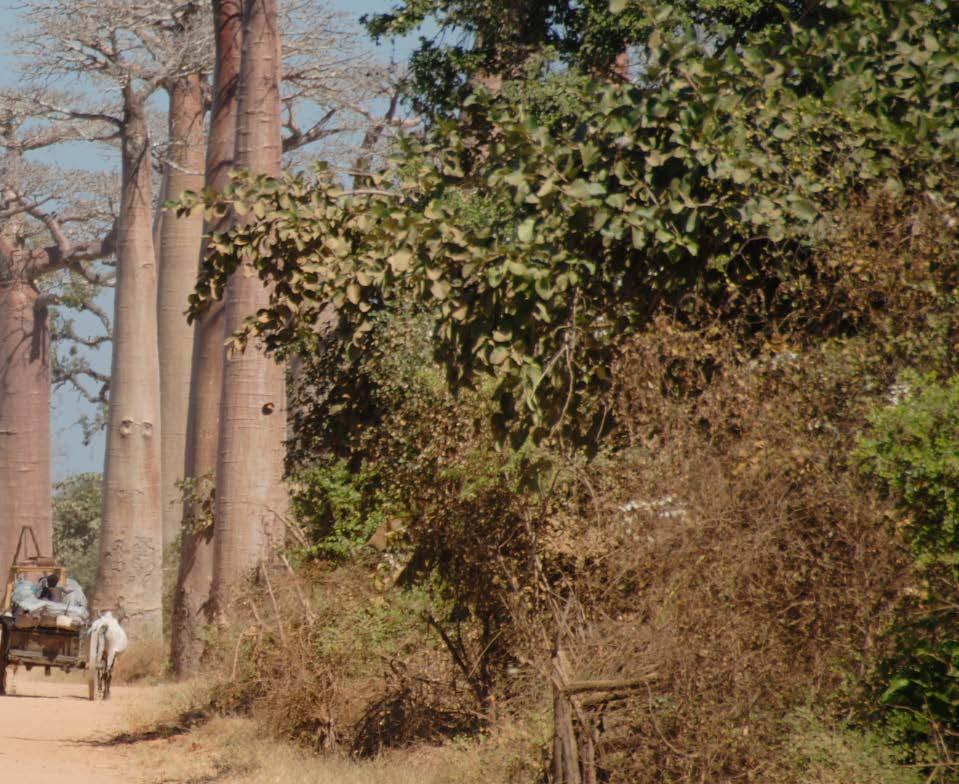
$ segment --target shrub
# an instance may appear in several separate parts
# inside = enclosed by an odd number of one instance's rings
[[[930,567],[935,563],[954,568],[959,564],[959,375],[941,386],[931,377],[912,374],[903,377],[898,391],[909,395],[905,401],[879,410],[871,419],[868,432],[859,442],[855,453],[863,472],[894,498],[900,511],[905,515],[904,530],[921,567]]]
[[[956,609],[959,598],[959,375],[940,385],[932,376],[905,375],[895,391],[906,398],[879,410],[871,417],[867,432],[859,439],[855,454],[863,473],[893,499],[899,516],[898,525],[911,547],[918,581],[889,634],[891,652],[880,664],[878,701],[885,709],[882,717],[890,737],[901,746],[907,759],[920,763],[950,757],[957,749],[956,734],[959,729],[959,614]]]
[[[319,463],[298,472],[293,483],[292,509],[298,523],[305,529],[310,543],[303,554],[333,561],[342,561],[355,554],[385,520],[385,514],[377,498],[374,475],[363,471],[351,472],[345,460],[337,460],[327,463]]]
[[[299,574],[260,571],[261,583],[248,586],[237,599],[241,624],[216,629],[210,664],[221,676],[212,698],[219,709],[250,712],[274,732],[317,749],[352,749],[358,753],[377,753],[381,748],[456,734],[459,725],[451,717],[474,717],[472,696],[434,636],[419,619],[434,605],[425,591],[396,588],[385,592],[375,589],[366,568],[352,564],[334,568],[314,564],[305,566]],[[436,702],[424,704],[424,694]]]
[[[102,475],[94,473],[86,473],[72,476],[57,483],[54,487],[53,502],[53,541],[55,557],[67,568],[68,574],[78,581],[88,596],[92,596],[96,574],[99,546],[102,482]]]

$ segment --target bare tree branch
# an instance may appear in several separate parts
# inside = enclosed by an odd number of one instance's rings
[[[335,116],[337,109],[331,108],[315,123],[305,132],[300,129],[295,122],[292,110],[288,110],[288,118],[284,125],[288,133],[284,138],[282,143],[284,152],[300,148],[329,135],[339,132],[339,130],[326,128],[327,123]]]
[[[86,242],[74,243],[67,237],[55,215],[33,208],[25,211],[45,226],[55,244],[34,253],[46,260],[36,265],[36,274],[44,274],[67,267],[95,286],[109,285],[109,280],[85,266],[83,262],[99,259],[112,254],[116,246],[117,228],[116,223],[103,238]]]
[[[79,366],[67,368],[54,368],[52,372],[52,382],[55,388],[60,388],[68,384],[88,402],[94,405],[106,405],[108,400],[110,380],[109,376],[98,372],[87,366]],[[91,392],[84,383],[82,379],[88,379],[99,384],[98,392]]]

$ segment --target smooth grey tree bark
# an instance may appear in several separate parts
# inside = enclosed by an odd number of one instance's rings
[[[114,333],[104,476],[104,500],[95,606],[121,610],[134,637],[159,638],[162,633],[162,577],[161,424],[157,307],[157,269],[152,230],[152,151],[146,108],[152,94],[179,77],[204,71],[210,54],[208,20],[198,3],[175,0],[32,0],[25,4],[21,47],[39,76],[75,75],[89,79],[92,89],[83,104],[50,105],[48,109],[70,119],[91,118],[114,125],[120,150],[121,174],[117,239]]]
[[[162,638],[162,534],[160,468],[160,388],[156,313],[157,279],[152,230],[152,195],[150,141],[145,108],[146,97],[128,85],[123,88],[123,118],[121,128],[122,177],[118,229],[113,353],[104,478],[104,503],[94,606],[122,610],[135,636],[156,639]]]
[[[194,329],[187,321],[185,313],[194,284],[203,231],[203,218],[201,213],[178,217],[174,212],[161,210],[158,214],[157,240],[158,284],[157,310],[161,413],[163,428],[161,447],[163,550],[167,554],[180,532],[182,506],[177,482],[183,478]],[[169,147],[166,157],[161,203],[178,198],[185,190],[198,191],[204,186],[205,113],[203,87],[199,72],[174,78],[166,85],[169,101]]]
[[[213,602],[218,617],[228,617],[233,588],[272,556],[273,549],[282,543],[288,500],[283,482],[284,442],[286,434],[285,368],[252,346],[244,352],[227,355],[224,367],[216,477]],[[239,85],[235,167],[271,176],[280,175],[282,150],[280,103],[280,43],[276,0],[243,0],[243,41]],[[242,269],[229,280],[225,298],[225,331],[232,335],[246,318],[268,302],[268,291],[256,276]]]
[[[194,325],[189,411],[183,474],[196,483],[212,481],[216,471],[220,404],[224,363],[224,342],[223,303],[218,301]],[[189,502],[182,505],[183,527],[178,578],[174,596],[172,640],[172,664],[177,677],[186,677],[197,672],[203,652],[202,628],[212,620],[209,610],[213,576],[214,528],[212,521],[197,522],[201,511]],[[240,0],[213,0],[216,59],[213,83],[213,102],[206,158],[206,184],[218,191],[228,184],[235,153],[237,95],[242,43],[242,12]],[[206,227],[208,232],[224,228],[230,217]]]

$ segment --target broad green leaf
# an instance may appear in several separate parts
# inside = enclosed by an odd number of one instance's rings
[[[798,217],[808,222],[814,221],[818,217],[819,212],[814,203],[804,198],[799,197],[793,200],[790,205],[791,211]]]
[[[509,356],[509,349],[505,347],[496,347],[490,352],[488,362],[493,365],[496,366],[503,364]]]
[[[521,223],[517,229],[517,233],[519,241],[525,244],[529,244],[533,241],[535,230],[536,220],[534,217],[530,217]]]
[[[410,270],[412,259],[412,253],[407,250],[400,250],[388,258],[388,263],[395,274],[400,274]]]

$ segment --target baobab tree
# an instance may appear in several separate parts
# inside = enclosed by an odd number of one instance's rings
[[[95,603],[123,610],[139,636],[159,638],[162,633],[162,512],[160,466],[160,390],[156,309],[157,277],[152,230],[153,201],[150,133],[147,118],[147,101],[164,83],[196,72],[195,54],[209,50],[204,41],[206,16],[198,12],[197,4],[159,0],[131,3],[124,0],[36,0],[27,6],[24,49],[41,76],[72,75],[89,78],[94,86],[115,96],[117,110],[92,112],[69,106],[51,106],[65,118],[87,117],[114,126],[120,146],[121,182],[116,249],[117,271],[111,379],[104,477],[104,501]]]
[[[281,147],[288,164],[299,151],[321,142],[326,156],[355,147],[357,135],[365,137],[377,98],[390,89],[389,70],[375,63],[356,29],[349,26],[345,18],[317,0],[293,0],[279,10],[283,77],[280,86],[283,133]],[[185,476],[203,496],[217,475],[218,429],[224,361],[224,302],[216,302],[196,321]],[[173,665],[179,676],[196,670],[202,651],[202,627],[212,620],[209,610],[214,568],[214,524],[207,510],[200,511],[192,498],[185,502],[180,568],[174,604]],[[238,87],[243,29],[242,0],[221,0],[213,3],[217,55],[207,161],[207,188],[220,191],[229,181],[229,169],[241,166],[234,158]],[[267,507],[261,502],[252,514],[266,521],[254,534],[259,540],[247,551],[249,556],[235,574],[251,569],[268,548],[260,534],[274,529],[277,511],[285,502],[280,494]],[[236,440],[236,451],[256,469],[257,445]],[[239,307],[234,299],[233,326],[250,313],[251,301]],[[282,454],[279,450],[270,482],[278,489]],[[282,442],[281,418],[274,417],[277,427],[273,437],[274,447]],[[226,215],[207,229],[223,230],[231,218]],[[335,151],[329,145],[333,138],[345,140]],[[385,120],[378,117],[375,123],[382,128]],[[385,124],[394,120],[391,110]],[[222,481],[216,491],[223,496]],[[242,511],[232,518],[243,519]],[[301,117],[312,118],[302,124]]]
[[[70,303],[96,308],[90,297],[109,280],[109,273],[95,268],[90,262],[110,256],[115,246],[115,234],[110,231],[107,213],[90,196],[82,175],[31,162],[31,153],[80,138],[94,138],[104,130],[88,123],[68,125],[44,122],[36,116],[38,94],[7,92],[0,95],[0,569],[6,570],[12,558],[21,526],[32,526],[42,550],[49,554],[52,543],[50,441],[51,394],[50,309]],[[64,298],[61,276],[72,276],[89,288],[78,298],[75,284]],[[59,380],[81,384],[82,366],[74,365]],[[77,337],[64,333],[64,340]]]
[[[167,553],[179,534],[182,514],[178,481],[183,477],[194,331],[184,315],[189,295],[192,291],[203,232],[202,214],[179,216],[161,207],[157,215],[156,248],[158,279],[157,313],[162,433],[161,446],[161,487],[164,553]],[[186,190],[198,191],[204,186],[205,103],[203,76],[199,71],[171,79],[164,86],[168,95],[168,141],[163,163],[164,172],[160,203],[177,198]]]
[[[213,606],[218,613],[228,612],[233,587],[268,558],[271,548],[282,542],[282,517],[286,512],[287,501],[283,480],[286,401],[285,369],[258,350],[229,354],[225,362],[221,398],[218,455],[215,490]],[[243,38],[238,90],[235,167],[274,177],[280,176],[282,155],[280,73],[280,38],[276,0],[243,0]],[[228,335],[239,329],[245,319],[267,303],[269,293],[257,277],[242,271],[230,279],[225,293],[224,327]]]
[[[320,140],[346,134],[364,120],[358,112],[380,73],[369,61],[368,54],[359,47],[357,33],[343,27],[340,17],[316,0],[296,0],[285,5],[279,21],[285,37],[282,54],[290,73],[283,83],[284,153],[299,150]],[[164,542],[169,545],[179,531],[182,510],[174,503],[179,496],[178,480],[196,475],[192,457],[189,472],[183,473],[194,332],[183,317],[194,276],[201,239],[202,217],[197,213],[178,217],[168,211],[158,214],[157,250],[160,280],[158,305],[161,379]],[[168,85],[170,150],[165,168],[162,202],[206,185],[216,189],[226,186],[234,152],[235,112],[236,81],[240,56],[242,17],[240,3],[212,3],[219,59],[234,58],[235,64],[217,66],[227,86],[228,101],[220,100],[211,125],[211,149],[223,151],[203,179],[203,94],[200,73],[181,78]],[[213,374],[213,359],[204,351],[202,375]],[[298,121],[300,112],[315,116],[304,128]],[[232,50],[224,49],[223,38],[229,39]],[[214,465],[200,473],[212,475]]]
[[[194,327],[189,405],[183,472],[195,484],[212,480],[216,468],[220,402],[224,362],[224,332],[222,303],[217,303],[196,320]],[[196,671],[204,648],[200,630],[209,620],[208,610],[213,574],[213,523],[203,519],[192,498],[184,501],[179,571],[174,596],[172,639],[172,661],[175,673],[181,677]],[[220,191],[227,185],[234,160],[238,86],[242,39],[242,12],[240,0],[213,0],[213,21],[216,57],[213,78],[213,98],[207,147],[205,180],[209,188]],[[223,229],[229,217],[225,215],[207,228],[213,231]],[[194,269],[200,260],[194,258]]]

